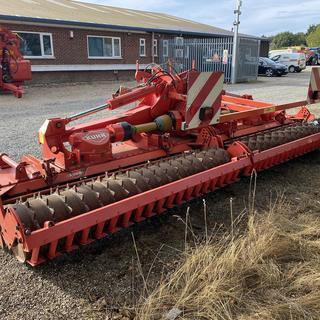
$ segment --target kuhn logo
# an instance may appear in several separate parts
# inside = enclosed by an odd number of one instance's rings
[[[97,141],[95,142],[101,141],[107,138],[108,138],[108,136],[106,132],[98,132],[96,133],[90,133],[86,135],[85,135],[83,139],[89,141]]]

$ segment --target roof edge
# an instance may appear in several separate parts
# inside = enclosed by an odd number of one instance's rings
[[[171,34],[191,35],[204,36],[232,37],[232,35],[224,34],[197,32],[182,30],[165,29],[151,28],[147,28],[128,26],[123,26],[108,24],[102,24],[96,23],[75,21],[61,20],[41,18],[36,18],[24,16],[19,16],[1,15],[0,13],[0,19],[8,21],[20,22],[22,21],[27,22],[31,22],[35,23],[36,22],[45,24],[60,25],[78,26],[81,27],[109,29],[128,31],[128,30],[149,32],[153,32]]]

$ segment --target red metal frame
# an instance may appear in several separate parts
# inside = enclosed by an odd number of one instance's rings
[[[80,244],[84,245],[90,243],[89,232],[91,228],[96,227],[94,238],[100,239],[108,234],[101,231],[108,225],[108,233],[112,234],[123,228],[129,227],[132,223],[139,222],[154,215],[162,214],[165,209],[171,208],[175,205],[181,205],[183,202],[237,181],[241,175],[249,175],[253,169],[260,171],[311,151],[320,147],[320,133],[318,133],[262,152],[249,154],[243,158],[242,152],[228,163],[157,188],[131,197],[70,219],[33,232],[29,235],[25,235],[23,226],[14,212],[10,210],[7,216],[9,223],[2,220],[4,215],[0,216],[0,225],[11,225],[15,235],[24,242],[24,250],[32,254],[28,263],[34,266],[44,262],[44,257],[39,255],[42,246],[49,245],[50,248],[47,255],[50,260],[60,254],[57,250],[58,241],[64,239],[66,240],[63,250],[68,252],[77,247],[74,242],[75,233],[81,232]]]
[[[31,62],[24,59],[20,51],[20,40],[18,35],[12,32],[7,29],[0,27],[0,90],[12,92],[17,98],[21,98],[24,93],[24,89],[23,87],[24,81],[32,80],[31,67]]]
[[[149,72],[137,72],[136,79],[145,83],[131,89],[124,88],[104,105],[65,119],[56,118],[47,120],[39,132],[39,139],[43,147],[43,159],[39,160],[32,156],[25,156],[21,163],[14,162],[6,155],[0,155],[0,226],[2,230],[1,244],[11,248],[19,244],[24,252],[29,255],[28,264],[38,265],[46,258],[52,259],[64,251],[68,252],[75,248],[77,244],[84,245],[91,242],[91,237],[98,239],[157,214],[162,214],[164,210],[236,181],[243,175],[250,175],[253,169],[260,171],[316,149],[320,147],[320,132],[263,151],[251,150],[243,143],[237,141],[237,137],[253,135],[265,130],[289,126],[297,122],[313,121],[314,117],[305,107],[306,101],[277,105],[253,100],[251,96],[221,95],[221,116],[218,124],[184,131],[181,127],[185,119],[188,73],[172,76],[155,67]],[[5,206],[15,202],[20,196],[24,200],[36,192],[47,193],[50,188],[73,183],[115,170],[141,164],[147,161],[170,156],[194,149],[203,149],[209,147],[225,148],[232,159],[228,163],[184,178],[97,209],[57,223],[47,222],[42,228],[32,232],[27,231],[13,208]],[[76,126],[67,126],[74,120],[106,108],[114,109],[139,99],[137,106],[122,114]],[[294,116],[286,114],[285,109],[301,107],[300,111]],[[66,141],[71,144],[71,151],[64,148]],[[47,247],[45,257],[41,252]]]

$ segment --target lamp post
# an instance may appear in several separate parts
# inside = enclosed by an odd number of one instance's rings
[[[233,24],[234,26],[234,30],[233,47],[232,64],[231,83],[235,85],[237,78],[238,65],[237,61],[238,57],[239,39],[238,35],[239,31],[240,19],[241,12],[242,0],[237,0],[236,8],[234,11],[235,16],[235,20]]]

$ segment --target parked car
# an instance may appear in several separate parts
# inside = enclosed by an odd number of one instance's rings
[[[320,53],[316,52],[317,51],[310,50],[307,55],[306,59],[307,61],[306,60],[306,65],[309,66],[320,65]]]
[[[262,57],[260,57],[259,60],[258,74],[261,75],[265,75],[269,77],[275,76],[279,76],[286,75],[288,72],[288,70],[286,66],[282,64],[274,62],[274,61],[268,58]]]
[[[278,63],[280,63],[287,66],[289,72],[293,73],[294,72],[300,72],[305,69],[306,69],[306,57],[304,53],[295,53],[283,52],[285,53],[281,53],[274,55],[270,55],[269,58],[274,61]]]

